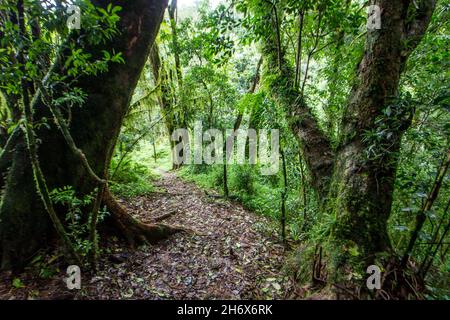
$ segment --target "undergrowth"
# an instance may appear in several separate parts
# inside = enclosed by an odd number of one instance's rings
[[[155,190],[152,182],[156,177],[146,166],[130,158],[123,162],[118,168],[109,184],[111,191],[116,195],[120,197],[127,198],[148,194]],[[115,168],[117,165],[114,160],[111,167]]]

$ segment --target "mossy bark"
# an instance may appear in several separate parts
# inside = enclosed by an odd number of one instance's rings
[[[434,7],[434,1],[422,1],[417,11],[411,15],[411,5],[403,1],[389,1],[372,1],[381,7],[381,30],[368,30],[364,55],[359,65],[357,81],[354,85],[345,110],[341,127],[341,139],[336,151],[333,181],[330,193],[330,211],[336,216],[336,222],[332,231],[332,236],[335,254],[335,271],[350,265],[346,261],[356,261],[358,266],[353,271],[365,274],[365,268],[376,261],[378,255],[391,252],[391,245],[387,230],[387,225],[391,210],[395,180],[402,135],[410,125],[414,111],[402,105],[396,105],[395,100],[398,95],[399,80],[408,56],[417,45],[422,37],[430,20]],[[378,120],[384,117],[391,134],[382,141],[372,141],[368,138],[368,133],[377,131]],[[394,117],[386,118],[383,112],[387,105],[397,109]],[[421,27],[409,35],[410,22],[418,19]],[[370,154],[369,148],[376,150],[374,154]]]
[[[109,166],[115,143],[130,102],[131,97],[159,28],[168,1],[162,0],[137,0],[133,1],[112,1],[113,5],[121,5],[122,11],[118,14],[122,17],[119,23],[120,34],[107,44],[83,48],[96,56],[107,46],[110,50],[122,53],[126,64],[110,64],[108,72],[93,76],[85,76],[77,80],[76,85],[88,95],[83,107],[73,108],[70,126],[70,133],[78,148],[82,150],[96,174],[102,176]],[[5,187],[0,209],[0,244],[2,268],[21,268],[34,253],[45,245],[47,240],[54,235],[54,231],[36,191],[29,159],[23,135],[20,135],[11,154],[11,166],[5,179]],[[71,185],[79,194],[86,194],[93,191],[96,185],[79,159],[70,149],[56,125],[49,122],[50,128],[41,128],[35,132],[41,141],[39,148],[39,162],[50,189]],[[47,106],[42,101],[36,110],[35,119],[39,120],[43,117],[52,118]],[[93,1],[95,5],[106,7],[111,1]],[[58,71],[64,73],[62,66]]]
[[[275,27],[272,36],[263,46],[266,64],[266,75],[269,75],[269,86],[275,99],[284,107],[288,115],[291,128],[298,138],[308,168],[312,177],[312,184],[322,201],[323,214],[334,221],[331,230],[322,243],[325,250],[324,255],[328,256],[328,280],[335,283],[348,278],[352,274],[365,274],[365,267],[375,261],[377,256],[391,252],[391,246],[387,230],[387,224],[391,209],[395,178],[402,135],[410,125],[412,115],[411,110],[398,105],[396,124],[389,128],[392,133],[386,141],[376,142],[375,148],[380,152],[376,157],[367,157],[371,142],[365,138],[366,134],[377,129],[377,119],[383,115],[383,110],[393,102],[398,93],[399,80],[408,57],[420,41],[426,30],[435,7],[435,0],[420,1],[416,7],[412,2],[397,0],[377,0],[369,3],[380,6],[382,26],[380,30],[367,30],[365,54],[358,67],[357,80],[354,85],[346,106],[341,127],[338,147],[334,149],[305,102],[304,98],[294,85],[295,73],[285,61],[283,49],[277,46]],[[383,144],[388,144],[389,148],[383,148]],[[268,18],[273,24],[274,19]]]

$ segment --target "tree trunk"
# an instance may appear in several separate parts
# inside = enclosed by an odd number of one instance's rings
[[[183,82],[181,65],[180,58],[180,48],[178,43],[177,22],[177,16],[176,18],[177,10],[177,0],[172,0],[169,6],[168,12],[169,12],[170,25],[172,34],[172,43],[175,61],[175,65],[177,77],[178,84],[181,88]]]
[[[352,90],[343,118],[340,143],[337,149],[331,193],[335,196],[329,206],[337,219],[332,232],[333,248],[337,256],[335,268],[339,270],[350,261],[355,261],[354,270],[363,274],[367,266],[374,263],[377,254],[391,251],[391,245],[387,230],[387,223],[390,216],[398,158],[403,133],[409,128],[413,114],[412,109],[397,104],[399,80],[408,56],[420,41],[428,25],[435,6],[435,1],[422,1],[417,11],[412,10],[415,5],[406,1],[379,0],[371,2],[381,8],[381,30],[367,30],[365,53],[359,65],[357,81]],[[382,141],[373,142],[367,135],[377,131],[380,119],[390,132]],[[386,117],[383,112],[388,105],[396,111],[390,117]],[[410,34],[410,21],[418,27]],[[368,152],[375,146],[374,155]]]
[[[280,56],[276,36],[276,26],[273,27],[272,35],[264,45],[263,50],[267,62],[266,71],[272,74],[269,86],[275,100],[283,106],[289,115],[290,126],[298,138],[309,170],[312,176],[312,185],[321,199],[324,213],[333,215],[334,224],[328,241],[323,242],[330,257],[329,272],[330,280],[338,282],[351,273],[358,273],[364,277],[366,266],[373,263],[376,255],[390,250],[391,246],[387,231],[387,223],[390,213],[402,133],[410,126],[412,111],[402,106],[394,106],[398,90],[400,76],[408,57],[420,41],[426,30],[435,7],[435,0],[421,0],[416,7],[412,1],[394,0],[376,0],[369,3],[380,6],[382,26],[380,30],[368,30],[366,40],[366,50],[358,69],[358,75],[343,116],[340,144],[334,149],[305,102],[303,96],[294,86],[295,73],[286,62],[282,51],[280,69],[278,67]],[[390,105],[395,109],[396,119],[386,119],[385,124],[389,127],[390,134],[384,141],[375,143],[376,157],[367,157],[370,144],[367,133],[377,130],[378,124],[376,120],[383,116],[383,110]]]
[[[273,99],[284,108],[288,117],[288,121],[291,129],[298,139],[308,168],[312,176],[311,180],[314,188],[322,199],[325,199],[328,193],[328,189],[332,174],[334,156],[330,141],[320,128],[317,121],[301,95],[300,90],[294,86],[295,78],[295,71],[291,68],[286,60],[284,48],[279,48],[275,30],[279,27],[274,25],[271,37],[264,43],[262,48],[265,64],[265,74],[271,74],[269,86]],[[268,12],[267,23],[274,23]]]
[[[70,132],[78,148],[82,150],[95,173],[101,177],[105,176],[110,162],[116,140],[129,105],[131,97],[159,28],[167,2],[163,0],[137,0],[135,1],[112,1],[112,3],[121,6],[119,28],[121,32],[110,43],[83,48],[96,56],[105,48],[122,53],[126,64],[110,64],[108,72],[95,76],[85,76],[78,80],[76,86],[82,89],[88,96],[82,107],[73,108]],[[20,268],[39,250],[54,233],[47,214],[36,191],[24,136],[20,135],[11,154],[12,158],[11,167],[5,179],[6,184],[0,209],[0,241],[1,265],[3,269]],[[39,148],[39,156],[40,164],[50,190],[65,186],[72,186],[80,195],[91,193],[97,185],[90,178],[89,174],[78,158],[67,145],[60,131],[54,124],[49,122],[50,128],[42,128],[36,131],[37,136],[41,141]],[[52,118],[49,109],[42,102],[36,110],[35,119],[39,120],[43,117]],[[106,7],[111,1],[96,0],[95,5]],[[64,72],[64,68],[58,68],[60,72]]]

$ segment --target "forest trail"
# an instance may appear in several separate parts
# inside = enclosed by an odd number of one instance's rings
[[[268,222],[266,218],[246,210],[239,204],[208,195],[193,184],[183,181],[171,172],[163,172],[160,179],[154,183],[158,192],[128,200],[119,200],[134,216],[145,222],[150,222],[166,213],[174,213],[164,223],[183,226],[191,229],[195,232],[177,234],[155,245],[143,246],[131,251],[122,239],[110,239],[107,245],[109,253],[103,254],[99,262],[99,271],[95,276],[85,275],[82,279],[82,290],[75,292],[66,290],[64,281],[55,278],[52,284],[46,281],[23,280],[26,287],[21,289],[0,290],[0,296],[7,294],[25,299],[31,289],[41,293],[36,298],[116,299],[272,299],[291,298],[295,297],[293,281],[283,274],[282,267],[286,252],[275,236],[266,227],[274,224]],[[61,278],[66,275],[61,271]]]

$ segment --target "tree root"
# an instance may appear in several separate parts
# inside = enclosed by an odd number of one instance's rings
[[[155,222],[159,222],[163,220],[167,219],[178,212],[177,210],[173,210],[165,214],[159,216],[152,219],[154,223]]]
[[[111,215],[113,222],[118,228],[132,247],[144,243],[149,243],[153,244],[161,240],[165,239],[174,234],[181,232],[192,232],[192,230],[179,226],[174,226],[163,224],[146,224],[139,221],[130,215],[115,199],[107,187],[104,194],[103,201]]]

